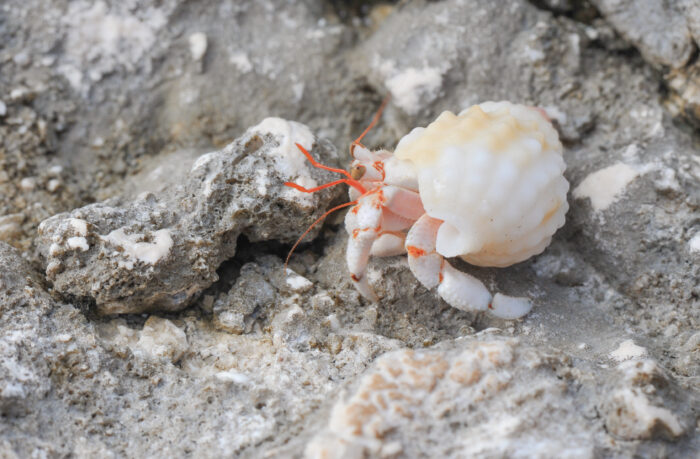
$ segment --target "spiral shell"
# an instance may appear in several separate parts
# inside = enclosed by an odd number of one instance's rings
[[[458,115],[446,111],[425,128],[416,128],[400,140],[395,151],[396,158],[413,163],[418,178],[419,192],[424,208],[429,215],[445,222],[439,229],[436,250],[446,257],[459,256],[473,265],[503,267],[522,261],[544,250],[556,230],[563,225],[568,205],[566,198],[569,185],[563,175],[565,164],[562,157],[562,147],[555,129],[540,111],[532,107],[504,102],[488,102],[468,108]]]

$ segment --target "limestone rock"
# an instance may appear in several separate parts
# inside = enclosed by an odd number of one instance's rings
[[[94,300],[102,313],[131,313],[155,310],[174,311],[184,308],[204,289],[217,279],[216,270],[222,262],[235,254],[237,237],[242,234],[253,241],[274,239],[290,243],[321,214],[338,189],[306,194],[284,186],[285,181],[295,181],[309,187],[332,180],[332,174],[310,166],[294,143],[301,143],[321,160],[334,162],[334,149],[325,142],[316,141],[305,125],[270,117],[224,149],[201,156],[185,177],[170,177],[171,185],[159,193],[145,193],[132,202],[115,199],[51,217],[39,226],[39,248],[45,259],[46,275],[57,291],[72,298]]]
[[[653,358],[645,358],[633,353],[629,359],[618,364],[617,371],[621,377],[616,379],[616,383],[607,395],[608,399],[604,406],[604,414],[607,428],[615,435],[627,440],[635,440],[656,438],[673,439],[685,434],[687,424],[693,422],[692,418],[685,420],[685,407],[678,403],[678,390]]]
[[[561,358],[545,355],[516,341],[483,334],[474,338],[463,339],[428,350],[401,350],[383,355],[359,380],[355,387],[336,402],[331,411],[327,429],[316,436],[306,449],[306,458],[413,457],[428,455],[447,457],[480,456],[537,457],[585,457],[593,454],[594,426],[576,410],[576,403],[567,392],[567,384],[558,377],[556,368],[567,365]]]
[[[685,65],[693,52],[693,39],[683,9],[685,0],[648,0],[644,1],[626,0],[590,0],[625,38],[636,46],[645,58],[654,65],[678,68]]]

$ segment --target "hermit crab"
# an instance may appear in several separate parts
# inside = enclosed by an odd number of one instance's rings
[[[285,183],[299,191],[311,192],[343,183],[349,185],[350,202],[337,207],[352,206],[344,219],[349,238],[346,257],[351,279],[361,294],[372,302],[378,300],[365,273],[370,256],[391,256],[407,253],[409,269],[428,290],[437,287],[437,292],[449,305],[462,310],[489,311],[499,318],[514,319],[526,314],[531,308],[530,300],[497,294],[493,297],[481,281],[454,268],[445,258],[458,257],[476,266],[503,267],[520,262],[543,251],[557,229],[563,225],[568,206],[566,196],[569,185],[563,174],[565,168],[559,136],[543,111],[537,108],[505,102],[487,102],[472,106],[456,115],[447,110],[425,128],[415,128],[400,140],[393,154],[386,150],[370,151],[359,142],[378,120],[386,100],[366,130],[350,146],[353,161],[349,171],[327,167],[317,162],[300,144],[296,145],[314,166],[343,174],[344,178],[313,188],[306,188],[294,183]]]

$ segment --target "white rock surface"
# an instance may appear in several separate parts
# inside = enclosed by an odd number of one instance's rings
[[[179,361],[188,348],[188,344],[185,332],[170,321],[156,316],[151,316],[145,323],[135,347],[149,355],[155,358],[165,358],[173,363]]]
[[[313,439],[306,449],[306,458],[390,457],[394,456],[417,457],[430,452],[437,457],[547,457],[553,455],[560,457],[586,457],[593,454],[591,424],[576,411],[574,402],[566,393],[565,385],[545,363],[544,357],[516,341],[487,336],[458,340],[450,345],[448,350],[400,350],[382,356],[360,379],[355,387],[334,404],[326,428]],[[452,431],[452,435],[445,436],[444,431]]]

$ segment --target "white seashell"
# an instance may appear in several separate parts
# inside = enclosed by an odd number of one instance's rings
[[[503,267],[522,261],[543,251],[556,230],[563,225],[568,204],[565,196],[570,186],[563,175],[565,165],[562,156],[562,146],[553,127],[537,109],[508,102],[486,102],[463,111],[458,115],[445,111],[426,128],[417,128],[399,141],[394,156],[414,164],[417,176],[419,193],[427,214],[445,222],[438,231],[437,252],[448,257],[459,256],[473,265]]]

